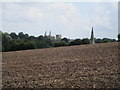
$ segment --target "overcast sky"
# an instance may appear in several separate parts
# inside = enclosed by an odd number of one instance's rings
[[[52,33],[52,35],[58,34],[60,34],[64,37],[73,38],[90,38],[90,33],[93,26],[94,30],[94,33],[96,38],[105,38],[103,37],[110,38],[117,38],[118,30],[118,3],[116,2],[55,2],[29,2],[5,2],[3,3],[2,4],[2,14],[0,14],[0,17],[2,17],[2,26],[1,25],[0,23],[0,28],[1,26],[3,32],[15,32],[17,33],[22,32],[27,33],[31,35],[38,36],[45,33],[46,30],[49,34],[50,29]]]

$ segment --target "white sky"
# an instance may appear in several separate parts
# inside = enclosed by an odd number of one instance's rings
[[[0,0],[3,2],[119,2],[119,0]]]
[[[94,31],[96,39],[97,38],[105,38],[103,37],[110,38],[117,38],[118,30],[118,5],[117,0],[115,1],[117,2],[112,2],[113,0],[110,2],[107,1],[109,0],[105,0],[108,2],[101,2],[103,0],[98,0],[99,2],[94,2],[95,1],[93,0],[92,0],[93,2],[73,2],[74,1],[68,2],[34,2],[34,3],[29,1],[30,2],[21,2],[24,0],[16,0],[17,2],[8,2],[5,0],[6,2],[2,3],[2,14],[0,14],[0,17],[2,17],[2,25],[0,22],[0,27],[2,27],[2,31],[5,32],[15,32],[17,33],[22,32],[27,33],[31,35],[38,36],[45,33],[46,30],[49,34],[50,29],[51,30],[53,35],[57,34],[61,34],[63,37],[74,38],[86,38],[84,37],[90,38],[90,36],[91,28],[94,27]],[[10,1],[14,1],[15,0],[10,0]],[[27,1],[28,0],[25,0],[23,1]],[[56,0],[58,1],[60,0]]]

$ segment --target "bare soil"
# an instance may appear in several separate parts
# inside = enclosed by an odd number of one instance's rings
[[[118,78],[119,75],[118,70],[118,43],[106,43],[104,44],[97,44],[91,45],[93,44],[87,45],[71,46],[67,47],[49,48],[45,49],[27,50],[22,51],[6,52],[3,53],[2,67],[3,72],[2,81],[3,88],[120,88],[120,84]]]

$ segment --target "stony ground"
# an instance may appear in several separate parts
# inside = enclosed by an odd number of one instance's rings
[[[24,51],[8,52],[3,53],[3,61],[2,65],[3,69],[3,88],[46,88],[96,88],[119,88],[120,82],[119,84],[118,75],[118,43],[109,43],[105,44],[98,44],[90,45],[72,46],[68,47],[50,48],[46,49],[28,50]]]

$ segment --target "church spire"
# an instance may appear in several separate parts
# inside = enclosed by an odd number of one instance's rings
[[[94,35],[93,28],[92,26],[91,37],[90,42],[91,44],[95,44]]]
[[[44,37],[48,36],[47,35],[47,31],[45,31]]]
[[[51,30],[49,33],[49,37],[51,37]]]

